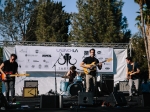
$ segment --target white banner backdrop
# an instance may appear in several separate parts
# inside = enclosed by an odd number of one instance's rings
[[[18,96],[22,96],[23,93],[24,81],[27,80],[29,81],[36,80],[38,81],[38,85],[39,95],[43,94],[47,94],[51,89],[54,91],[55,91],[55,71],[42,71],[41,69],[36,71],[35,70],[31,71],[25,71],[25,72],[30,74],[30,76],[28,77],[16,77],[15,88],[15,95]],[[99,72],[98,75],[98,79],[97,79],[99,82],[99,75],[102,74],[110,74],[114,75],[114,84],[118,83],[120,81],[125,80],[126,68],[126,63],[125,59],[127,55],[127,50],[125,49],[114,49],[112,53],[113,53],[113,67],[113,72]],[[61,78],[64,74],[66,74],[67,70],[61,70],[65,72],[60,72],[56,71],[56,89],[59,94],[60,92],[60,82],[63,80],[65,79]],[[15,47],[4,47],[4,59],[9,59],[9,55],[15,51]],[[25,57],[18,54],[16,55],[20,55],[18,57],[18,59],[22,59],[23,61]],[[81,55],[75,53],[77,58],[79,55],[79,57],[83,56],[85,57],[90,55],[86,55],[84,56],[83,54]],[[60,50],[57,57],[57,58],[59,57],[61,53],[62,53],[63,57],[65,54],[62,50],[60,54]],[[107,63],[103,64],[103,67],[107,65],[108,65],[112,64],[112,61],[111,63]],[[3,85],[3,90],[2,88],[3,93],[5,93],[5,89]],[[24,48],[23,50],[22,50],[18,52],[26,52]],[[87,51],[91,48],[86,48],[86,52]],[[99,51],[98,48],[94,48],[97,50],[95,51]],[[36,61],[36,58],[30,58],[33,60],[35,59]],[[69,68],[72,65],[68,65]],[[51,52],[49,53],[53,54],[53,52]],[[16,47],[20,47],[22,46],[18,46]],[[29,48],[33,46],[28,47]],[[48,55],[48,53],[45,54]],[[95,55],[98,56],[98,55],[99,54]],[[44,48],[43,51],[45,50]],[[52,63],[51,66],[53,65]],[[58,69],[59,71],[59,66]],[[57,48],[59,48],[58,46]],[[66,48],[65,46],[64,48]],[[100,47],[99,49],[101,49]],[[24,53],[20,53],[22,54]],[[52,56],[54,55],[50,55]],[[19,60],[18,61],[19,64]],[[21,60],[20,62],[22,62]],[[54,61],[53,63],[55,63]],[[74,50],[74,47],[73,48]],[[51,60],[50,61],[51,63]]]
[[[89,50],[92,48],[84,47],[56,47],[38,46],[16,46],[16,53],[18,57],[18,63],[19,67],[18,72],[20,73],[26,71],[55,71],[55,66],[57,72],[66,72],[70,67],[70,66],[74,65],[79,69],[83,69],[81,68],[80,68],[80,64],[83,60],[85,57],[89,56]],[[96,57],[101,63],[109,58],[113,58],[113,48],[95,48],[96,52]],[[103,73],[113,72],[113,60],[111,62],[105,62],[101,70],[98,70],[98,72],[105,72]]]

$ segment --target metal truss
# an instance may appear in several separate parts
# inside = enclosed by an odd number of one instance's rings
[[[48,46],[63,47],[100,47],[107,48],[111,47],[109,48],[120,49],[130,49],[130,44],[128,43],[87,43],[71,42],[45,42],[29,41],[0,41],[0,46],[2,47],[6,46],[4,47],[9,47],[13,46],[12,47],[16,45],[25,46]]]

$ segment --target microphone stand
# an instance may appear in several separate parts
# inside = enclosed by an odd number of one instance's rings
[[[62,53],[54,64],[52,68],[55,67],[55,109],[56,107],[56,101],[57,89],[57,88],[56,75],[56,65],[58,61],[62,55]]]

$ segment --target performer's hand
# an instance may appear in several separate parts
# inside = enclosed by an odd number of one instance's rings
[[[102,63],[100,61],[99,66],[102,66]]]

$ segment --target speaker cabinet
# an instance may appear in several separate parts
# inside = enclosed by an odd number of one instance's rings
[[[24,87],[23,90],[23,97],[36,97],[38,94],[38,88],[36,87]]]
[[[100,89],[103,95],[108,95],[113,92],[114,88],[114,80],[101,80],[100,83]]]
[[[78,105],[93,105],[93,93],[89,92],[79,92],[78,101]]]
[[[113,92],[107,97],[106,102],[108,103],[112,106],[114,107],[115,106],[123,106],[127,105],[127,102],[125,97],[124,96],[123,92]]]
[[[119,81],[119,91],[125,93],[129,93],[129,88],[128,81]]]
[[[141,98],[141,106],[144,107],[150,107],[150,93],[142,93]],[[139,97],[138,99],[140,99]]]
[[[24,83],[24,87],[38,87],[38,80],[25,80]]]
[[[57,95],[52,95],[46,96],[48,95],[42,95],[40,98],[40,108],[59,108],[59,96]]]

